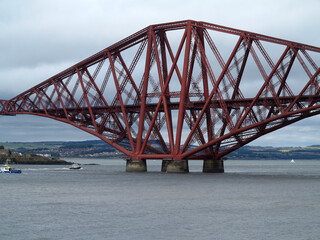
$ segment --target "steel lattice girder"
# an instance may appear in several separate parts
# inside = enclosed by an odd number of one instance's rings
[[[320,109],[319,64],[320,48],[208,23],[189,20],[149,26],[56,75],[7,101],[0,100],[0,114],[31,114],[47,117],[70,124],[96,136],[107,142],[132,159],[217,159],[263,135],[305,118],[318,114]]]

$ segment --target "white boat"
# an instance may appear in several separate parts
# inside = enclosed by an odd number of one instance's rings
[[[71,169],[80,169],[81,168],[80,164],[75,163],[73,164],[68,168]]]
[[[0,173],[21,173],[21,170],[12,168],[7,164],[4,165],[0,167]]]
[[[295,163],[295,161],[293,159],[289,162],[291,163]]]

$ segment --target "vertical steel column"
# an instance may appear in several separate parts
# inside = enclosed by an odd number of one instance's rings
[[[171,80],[168,77],[168,71],[167,60],[165,44],[165,33],[164,31],[160,31],[159,33],[160,41],[160,45],[161,57],[162,67],[164,86]],[[172,135],[171,136],[173,142],[173,138],[172,133],[173,133],[172,124],[172,117],[171,110],[169,107],[167,114],[168,115],[166,119],[167,122],[169,122],[169,125],[166,126],[168,130],[168,135]],[[167,104],[171,105],[170,104],[171,100],[170,99],[170,89],[168,84],[166,88],[164,87],[164,95],[166,99]],[[173,147],[173,143],[172,145],[172,149],[170,146],[170,151],[172,154],[174,150]]]
[[[191,36],[192,26],[191,21],[188,21],[187,25],[186,26],[186,30],[187,34],[185,46],[185,52],[183,70],[182,80],[181,85],[180,98],[179,109],[177,127],[176,137],[175,146],[175,154],[178,154],[180,149],[181,140],[183,124],[184,120],[185,107],[186,93],[186,85],[188,73],[189,65],[189,60],[191,40]]]
[[[200,45],[201,44],[204,51],[202,52],[201,57],[201,65],[202,77],[204,93],[204,97],[205,101],[207,101],[209,97],[209,91],[208,80],[207,71],[205,63],[205,59],[206,57],[202,55],[205,53],[205,45],[203,33],[204,29],[199,27],[198,32],[199,37],[200,41]],[[208,141],[213,139],[213,130],[211,114],[209,107],[206,110],[206,115],[207,133]],[[214,152],[213,150],[213,146],[210,146],[209,149],[210,154],[213,156]]]
[[[171,124],[171,121],[169,117],[169,109],[166,96],[165,97],[165,92],[167,88],[165,88],[164,80],[162,75],[161,68],[159,52],[158,53],[156,38],[155,34],[153,32],[153,41],[154,49],[156,60],[158,72],[159,81],[161,90],[161,96],[159,100],[162,99],[163,106],[165,114],[167,126],[168,126],[167,130],[168,130],[169,139],[170,149],[174,148],[173,147],[173,136]],[[169,85],[165,86],[168,87],[168,86]]]
[[[144,129],[145,119],[145,113],[147,93],[148,87],[149,73],[150,69],[150,65],[152,49],[152,31],[153,31],[152,27],[149,27],[148,32],[148,41],[146,57],[145,68],[143,80],[143,84],[141,100],[141,104],[139,120],[139,126],[138,130],[137,139],[136,154],[140,153],[141,155],[142,153],[141,149],[142,143],[142,137]],[[146,141],[146,139],[143,140]]]

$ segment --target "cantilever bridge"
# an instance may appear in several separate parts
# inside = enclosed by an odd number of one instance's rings
[[[127,171],[146,171],[146,159],[163,159],[162,171],[183,172],[188,171],[188,159],[204,159],[204,172],[223,172],[222,157],[261,136],[300,120],[320,113],[320,71],[319,64],[320,48],[254,33],[221,26],[209,23],[189,20],[149,26],[103,50],[9,100],[0,100],[0,113],[4,115],[29,114],[55,119],[72,125],[98,137],[128,156]]]

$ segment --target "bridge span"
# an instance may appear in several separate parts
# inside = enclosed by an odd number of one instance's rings
[[[22,93],[8,100],[0,100],[0,115],[30,114],[49,118],[70,124],[103,140],[123,153],[127,156],[127,171],[147,171],[146,159],[162,159],[162,172],[188,172],[188,159],[204,160],[203,172],[224,172],[223,156],[266,134],[303,119],[320,113],[320,67],[320,48],[304,44],[204,22],[187,20],[149,26],[91,56]]]

